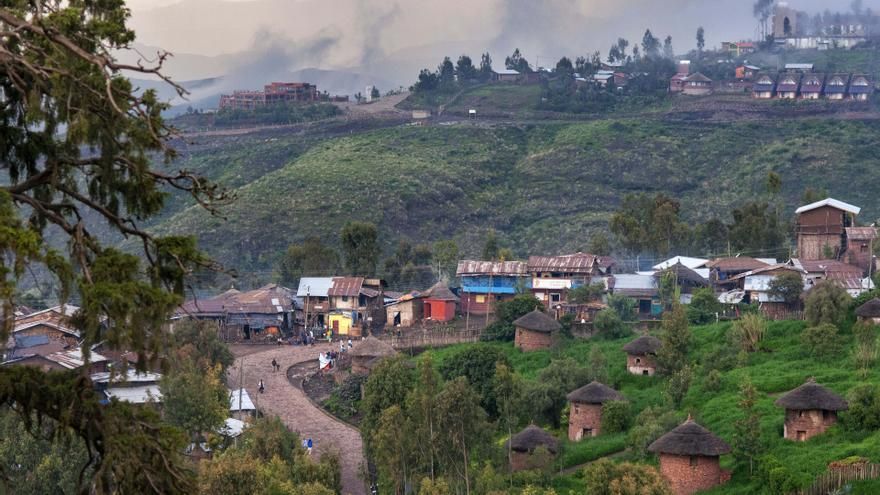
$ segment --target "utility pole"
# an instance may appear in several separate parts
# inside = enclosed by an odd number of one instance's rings
[[[493,275],[490,271],[488,292],[486,302],[486,327],[488,327],[489,323],[490,306],[491,302],[493,278]]]
[[[239,416],[241,416],[242,405],[243,395],[243,372],[245,356],[242,356],[239,366],[239,397],[238,408]]]

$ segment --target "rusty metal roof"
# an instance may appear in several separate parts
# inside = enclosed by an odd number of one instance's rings
[[[831,259],[827,260],[805,260],[796,258],[791,260],[791,264],[796,267],[800,267],[809,273],[823,273],[828,274],[836,272],[854,274],[860,277],[863,270],[862,268],[839,261]]]
[[[293,295],[291,290],[274,284],[270,284],[257,289],[245,292],[239,292],[233,289],[218,295],[212,298],[191,300],[184,303],[175,313],[180,316],[192,315],[196,316],[251,313],[270,314],[282,313],[293,309]]]
[[[874,227],[846,227],[845,230],[848,239],[853,240],[872,240],[878,237],[877,229]]]
[[[364,283],[364,277],[338,277],[333,279],[333,284],[328,291],[328,296],[342,296],[355,297],[359,295]]]
[[[723,272],[732,271],[748,271],[768,266],[768,264],[760,260],[750,257],[725,257],[712,260],[706,265],[710,268],[713,268]]]
[[[513,276],[525,276],[528,272],[528,267],[526,262],[520,261],[485,261],[463,260],[458,263],[456,274],[458,276],[492,275]]]
[[[595,255],[584,253],[575,253],[575,254],[556,256],[530,256],[528,262],[528,270],[531,272],[549,272],[578,273],[589,274],[593,272],[594,267],[597,263],[598,259]]]

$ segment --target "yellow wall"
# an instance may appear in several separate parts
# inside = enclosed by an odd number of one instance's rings
[[[328,327],[333,330],[334,326],[334,322],[338,320],[338,335],[349,335],[352,324],[352,320],[350,315],[342,314],[329,314],[328,317]]]

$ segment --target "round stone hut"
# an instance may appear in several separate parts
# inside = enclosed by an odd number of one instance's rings
[[[648,335],[643,335],[626,344],[623,348],[627,355],[627,369],[631,374],[653,376],[656,370],[656,353],[661,346],[661,342],[658,338]]]
[[[388,344],[372,336],[370,336],[356,343],[350,353],[352,361],[352,373],[369,374],[370,370],[380,361],[385,358],[395,355],[396,351]]]
[[[531,469],[541,469],[547,467],[558,452],[558,440],[549,433],[535,425],[530,425],[510,439],[509,443],[511,451],[510,467],[512,472]],[[536,455],[536,451],[543,447],[549,455],[545,457]]]
[[[858,318],[859,321],[866,321],[875,324],[880,324],[880,298],[874,298],[860,306],[855,310],[855,314]]]
[[[573,391],[567,395],[570,407],[568,437],[572,441],[579,441],[587,437],[593,437],[601,434],[601,421],[602,407],[605,402],[618,401],[625,401],[624,396],[617,391],[597,381],[594,381]]]
[[[848,409],[848,402],[827,388],[817,383],[812,378],[804,384],[780,397],[775,403],[778,406],[785,408],[784,433],[784,438],[795,441],[805,441],[824,432],[837,422],[837,412]]]
[[[730,452],[731,448],[727,443],[688,417],[687,421],[656,440],[648,447],[649,451],[659,454],[660,472],[669,483],[674,495],[689,495],[724,483],[729,480],[730,473],[720,469],[719,456]]]
[[[523,351],[531,351],[550,348],[553,344],[557,334],[561,327],[557,321],[548,315],[536,309],[535,310],[521,317],[513,322],[516,331],[515,336],[515,346]]]

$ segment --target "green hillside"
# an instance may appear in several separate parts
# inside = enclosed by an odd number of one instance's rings
[[[375,222],[387,247],[403,236],[419,242],[456,237],[465,255],[475,255],[487,228],[494,228],[517,255],[583,249],[593,231],[606,228],[607,219],[626,193],[662,191],[682,200],[685,218],[695,220],[725,213],[739,202],[760,196],[768,170],[781,173],[788,210],[793,211],[805,187],[825,188],[834,196],[864,207],[863,220],[871,220],[880,215],[875,193],[880,185],[880,157],[875,153],[880,141],[880,123],[875,121],[809,120],[708,124],[636,119],[530,125],[445,125],[429,127],[388,127],[359,132],[349,129],[312,133],[284,133],[217,139],[188,150],[181,164],[232,186],[239,200],[224,210],[225,220],[177,203],[155,227],[158,231],[196,234],[204,250],[241,270],[270,269],[275,256],[290,243],[315,235],[335,243],[339,229],[350,218]]]
[[[693,380],[680,408],[675,409],[677,423],[693,413],[694,419],[730,443],[735,436],[735,423],[743,416],[738,406],[741,385],[748,379],[757,389],[756,409],[760,415],[760,435],[765,449],[755,467],[755,476],[750,478],[747,464],[737,463],[734,454],[722,457],[722,468],[733,470],[732,482],[709,492],[719,494],[786,493],[794,487],[805,488],[833,462],[853,456],[865,457],[874,462],[880,460],[880,431],[848,431],[840,426],[803,444],[782,439],[784,411],[773,403],[780,395],[801,385],[810,377],[842,395],[862,384],[880,382],[880,375],[875,368],[862,378],[851,353],[856,345],[846,322],[840,326],[847,329],[835,340],[842,348],[834,357],[819,360],[811,356],[802,339],[805,322],[770,322],[759,351],[742,356],[731,343],[731,323],[692,327],[693,343],[688,359],[695,370]],[[447,358],[475,345],[500,349],[506,356],[514,370],[528,383],[536,380],[554,359],[572,358],[581,366],[590,368],[590,348],[597,346],[605,359],[609,385],[623,393],[630,402],[633,416],[649,407],[667,408],[666,378],[635,376],[625,371],[626,356],[621,347],[633,337],[614,340],[567,341],[554,350],[523,353],[509,343],[465,344],[430,352],[434,364],[440,369]],[[599,436],[576,443],[564,440],[557,468],[566,469],[616,452],[615,460],[631,460],[656,464],[655,455],[639,460],[625,432]],[[559,493],[584,493],[580,470],[569,475],[553,477],[552,484]],[[564,425],[554,432],[559,438],[566,438],[568,428]],[[720,380],[715,384],[709,374],[713,369]],[[778,462],[782,469],[770,474],[774,462]],[[636,421],[630,425],[630,433],[640,424]]]

